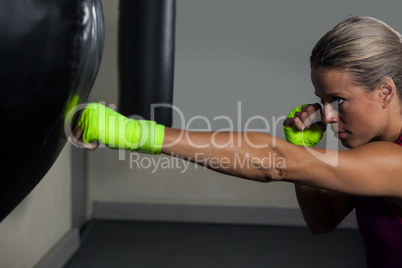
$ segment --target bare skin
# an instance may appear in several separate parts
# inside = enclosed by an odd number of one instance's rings
[[[390,79],[370,94],[352,82],[347,72],[340,70],[312,69],[312,80],[316,90],[316,95],[320,97],[324,106],[329,107],[323,114],[323,123],[332,125],[341,141],[346,147],[355,148],[373,141],[385,141],[394,142],[401,134],[401,114],[400,101],[396,95],[395,83]],[[333,230],[354,208],[354,199],[352,195],[310,187],[295,183],[297,198],[307,224],[313,234],[327,233]],[[284,123],[288,126],[295,126],[300,130],[311,127],[309,116],[321,107],[316,104],[307,107],[303,107],[303,111],[293,118]],[[402,205],[401,196],[384,197],[396,206],[396,212]],[[333,111],[329,105],[334,102],[338,102],[339,107],[338,111]]]
[[[245,179],[263,182],[284,181],[295,183],[297,195],[304,217],[313,234],[325,233],[334,229],[354,207],[353,196],[362,195],[387,197],[402,207],[402,174],[400,170],[402,163],[402,147],[393,143],[402,134],[401,103],[397,95],[394,82],[390,79],[372,92],[368,93],[362,88],[352,83],[348,73],[340,70],[312,69],[312,80],[316,90],[316,95],[320,97],[324,105],[322,128],[330,125],[344,145],[352,150],[336,152],[318,148],[312,149],[323,155],[318,158],[304,147],[296,146],[267,134],[254,132],[193,132],[170,128],[166,128],[162,153],[181,157],[208,167],[213,170]],[[318,104],[307,106],[293,118],[285,120],[285,126],[295,126],[300,130],[311,127],[312,121],[309,116],[321,108]],[[270,165],[266,162],[268,155],[284,160],[282,164]],[[78,127],[74,132],[74,136],[79,140],[83,133]],[[92,150],[97,149],[97,144],[81,144],[86,148]],[[248,163],[242,166],[236,164],[236,159],[247,159]],[[335,101],[339,103],[339,109],[335,111],[331,105]],[[328,165],[334,161],[338,165]]]

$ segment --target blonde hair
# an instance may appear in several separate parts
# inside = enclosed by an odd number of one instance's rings
[[[401,34],[380,20],[371,17],[361,16],[350,16],[342,21],[320,39],[313,49],[310,59],[311,68],[325,67],[323,68],[338,68],[347,70],[351,73],[353,81],[364,87],[369,91],[373,90],[385,82],[387,78],[391,77],[395,82],[400,98],[402,95],[402,39]]]

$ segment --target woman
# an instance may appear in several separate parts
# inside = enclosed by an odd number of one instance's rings
[[[297,197],[306,222],[313,234],[329,233],[355,208],[360,231],[364,240],[368,267],[402,267],[402,202],[401,195],[389,189],[393,187],[400,188],[401,177],[397,171],[402,158],[396,151],[395,160],[390,159],[382,166],[382,157],[392,150],[380,145],[377,152],[375,148],[365,149],[375,144],[374,141],[385,141],[402,144],[402,123],[401,119],[402,109],[402,42],[400,34],[382,22],[373,18],[352,16],[339,24],[319,41],[314,48],[310,59],[312,80],[316,93],[327,108],[330,102],[337,102],[338,108],[336,112],[324,109],[323,123],[331,125],[344,146],[354,149],[349,152],[360,151],[356,156],[362,159],[368,159],[366,163],[350,160],[361,168],[377,169],[372,175],[355,174],[361,177],[349,182],[349,190],[338,192],[321,190],[295,183]],[[303,121],[309,127],[308,115],[315,111],[313,106],[303,108],[296,118],[286,120],[285,124],[296,127],[300,130],[304,129]],[[378,187],[378,192],[363,189],[368,186]]]
[[[150,121],[139,121],[128,119],[98,104],[91,104],[84,110],[74,134],[86,148],[94,150],[99,142],[111,148],[121,148],[143,152],[171,154],[205,165],[214,170],[246,179],[264,182],[277,181],[287,181],[295,183],[297,197],[306,222],[313,234],[330,233],[355,207],[359,225],[366,247],[367,263],[369,267],[398,267],[402,265],[402,171],[402,147],[397,144],[402,142],[402,44],[401,35],[381,21],[368,17],[351,16],[343,21],[321,38],[314,48],[310,59],[311,67],[311,78],[315,88],[315,94],[321,99],[324,109],[318,104],[299,106],[284,123],[287,142],[267,134],[254,132],[196,132],[167,128]],[[304,144],[313,146],[318,143],[327,125],[332,127],[336,135],[349,150],[336,152],[319,148],[309,148],[294,145]],[[282,160],[273,165],[267,158],[268,154]],[[322,120],[318,123],[313,120],[318,111],[322,113]],[[237,165],[239,159],[247,159],[247,165]]]

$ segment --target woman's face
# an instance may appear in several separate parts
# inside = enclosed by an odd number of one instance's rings
[[[381,96],[378,89],[371,92],[365,91],[363,87],[356,85],[351,79],[350,75],[347,71],[338,69],[312,68],[311,74],[312,82],[315,88],[315,93],[321,100],[324,106],[323,113],[323,122],[330,125],[335,134],[341,141],[344,146],[348,148],[353,148],[364,144],[374,140],[380,140],[386,126],[386,119],[382,107]]]

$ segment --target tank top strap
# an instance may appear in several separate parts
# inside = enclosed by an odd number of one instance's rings
[[[400,211],[402,208],[399,208],[399,206],[390,200],[386,199],[384,199],[385,202],[393,214],[400,225],[402,225],[402,219]],[[402,146],[402,136],[396,141],[397,144]]]
[[[396,143],[400,145],[402,145],[402,136],[400,136]]]

